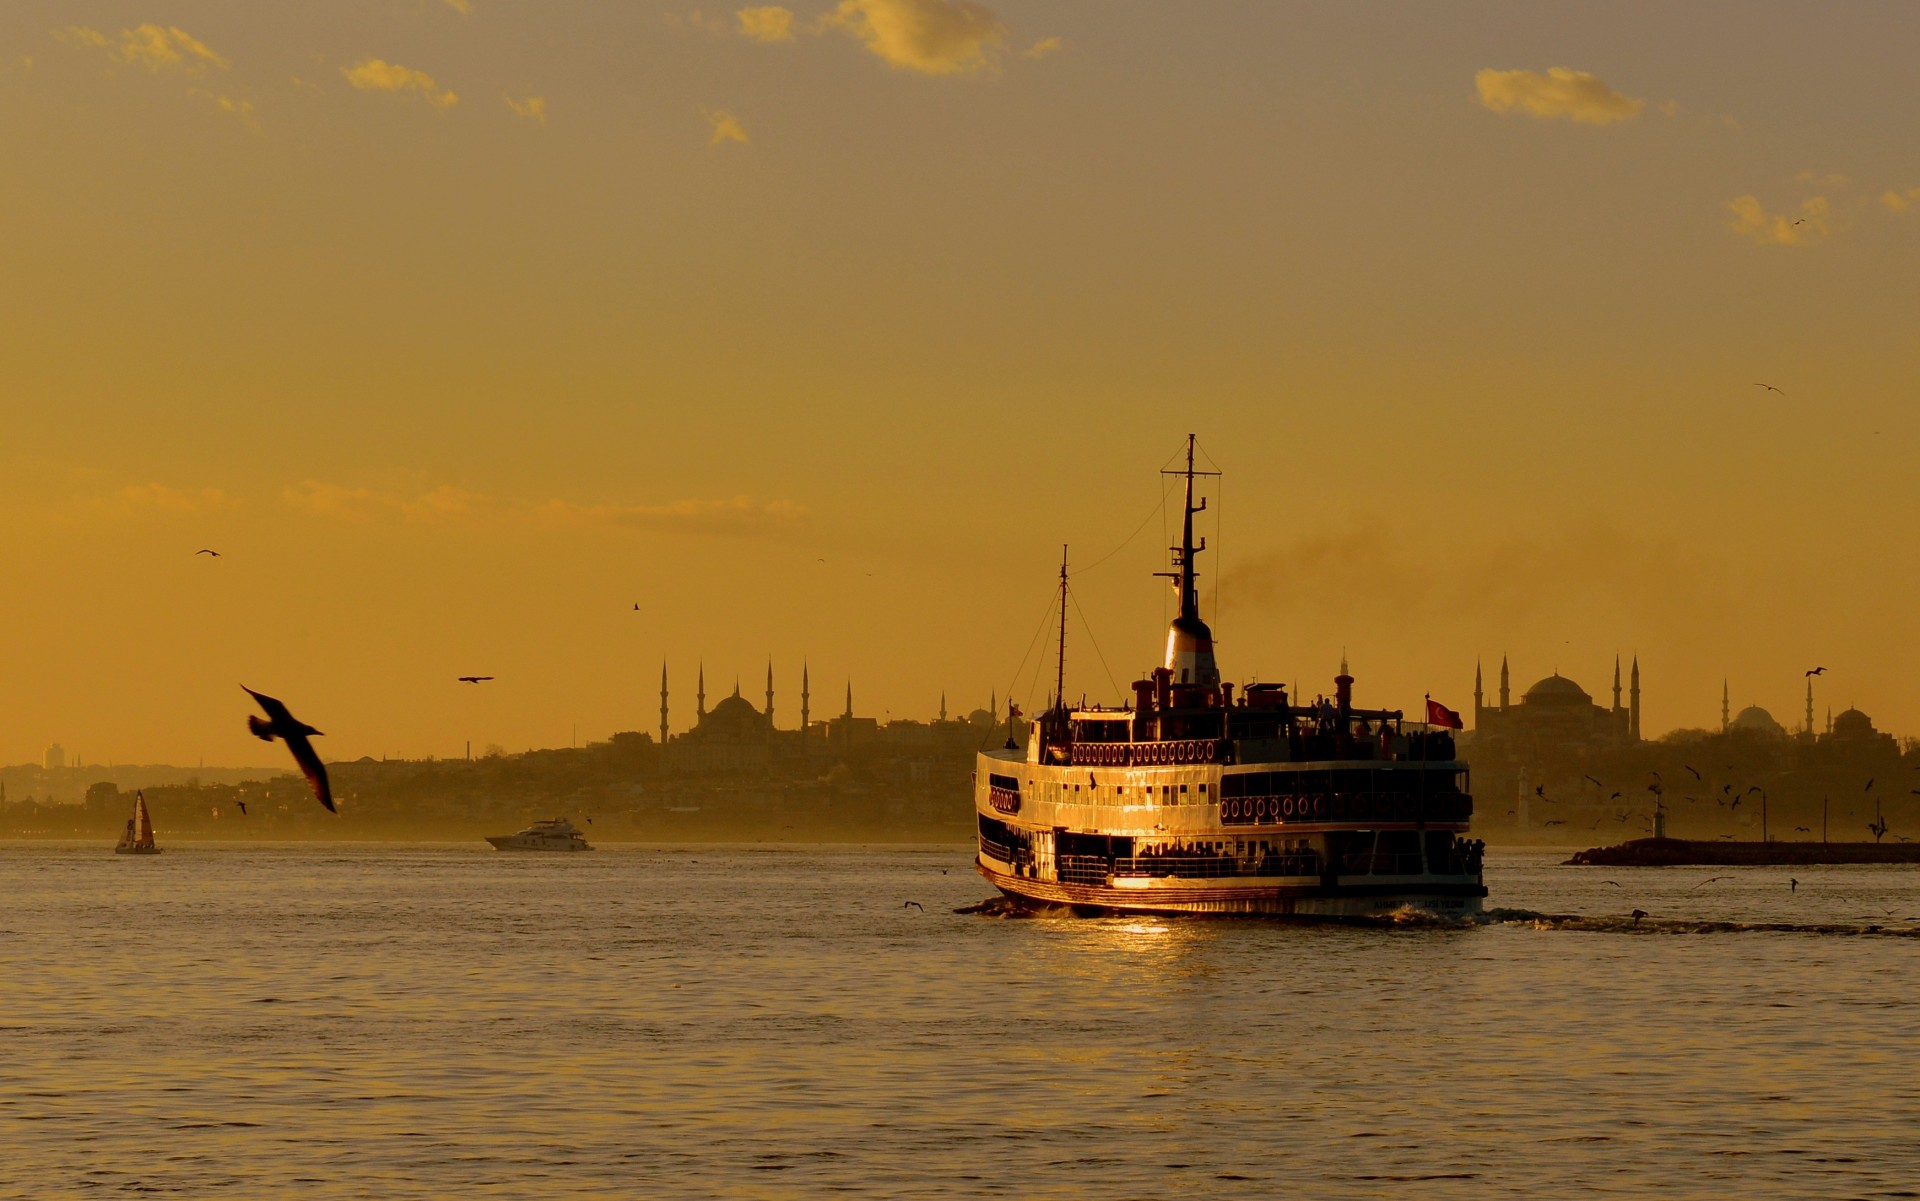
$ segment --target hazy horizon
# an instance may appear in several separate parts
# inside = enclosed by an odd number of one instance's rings
[[[1920,732],[1920,652],[1899,637],[1920,597],[1898,516],[1916,497],[1913,336],[1920,251],[1920,117],[1911,101],[1914,10],[1892,6],[1129,5],[888,0],[710,9],[426,0],[237,7],[208,0],[27,0],[0,11],[0,229],[14,300],[0,334],[0,556],[11,566],[0,762],[37,762],[54,741],[101,763],[273,760],[247,733],[245,684],[287,700],[329,760],[566,745],[657,726],[660,663],[671,665],[673,730],[691,725],[700,662],[710,705],[735,685],[759,705],[771,657],[781,726],[796,724],[802,661],[810,666],[813,713],[908,717],[1042,695],[1049,673],[1012,683],[1072,544],[1067,693],[1112,701],[1162,650],[1160,469],[1190,430],[1225,476],[1207,515],[1203,584],[1225,674],[1326,689],[1344,651],[1365,704],[1416,709],[1423,694],[1469,711],[1474,667],[1511,658],[1514,694],[1557,668],[1606,703],[1615,654],[1641,662],[1645,733],[1719,725],[1721,687],[1796,727],[1813,666],[1818,717],[1856,705],[1893,733]]]

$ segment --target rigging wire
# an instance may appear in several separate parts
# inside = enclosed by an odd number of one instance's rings
[[[1077,594],[1069,584],[1068,593],[1075,610],[1079,615],[1086,630],[1088,640],[1095,650],[1098,659],[1114,690],[1115,696],[1124,703],[1125,694],[1118,684],[1092,632],[1092,626],[1077,598]]]
[[[1028,659],[1032,657],[1034,649],[1048,626],[1055,609],[1055,591],[1050,589],[1049,601],[1046,609],[1023,657],[1015,672],[1006,695],[1010,703],[1013,701],[1020,676],[1024,672]],[[998,715],[994,714],[994,724],[990,725],[982,744],[983,749],[987,741],[990,741],[997,726]],[[1009,737],[1012,737],[1012,723],[1009,719]],[[1038,667],[1036,662],[1036,685]]]
[[[1156,512],[1160,513],[1164,518],[1166,500],[1171,488],[1171,482],[1165,482],[1159,499],[1155,507],[1148,512],[1136,528],[1117,546],[1091,564],[1076,569],[1076,574],[1084,574],[1097,568],[1111,559],[1130,544],[1151,522]]]

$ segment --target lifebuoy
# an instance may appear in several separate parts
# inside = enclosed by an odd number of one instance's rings
[[[1293,818],[1295,811],[1295,799],[1291,796],[1287,796],[1281,800],[1280,805],[1282,815],[1286,818]]]
[[[1336,794],[1333,798],[1331,806],[1331,814],[1336,820],[1345,818],[1348,808],[1348,800],[1345,794]]]
[[[1263,822],[1267,820],[1269,814],[1268,805],[1268,800],[1263,797],[1256,800],[1255,804],[1256,816],[1257,820]]]
[[[1323,795],[1314,797],[1313,806],[1313,815],[1317,818],[1325,817],[1326,807],[1326,800]]]

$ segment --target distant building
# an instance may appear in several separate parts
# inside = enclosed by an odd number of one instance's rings
[[[1637,657],[1632,666],[1630,701],[1622,703],[1621,664],[1616,656],[1611,707],[1599,706],[1576,681],[1554,673],[1527,689],[1518,704],[1510,703],[1509,668],[1503,656],[1497,705],[1486,704],[1480,670],[1476,668],[1472,745],[1477,757],[1500,757],[1522,761],[1578,755],[1621,748],[1640,741],[1640,689]]]
[[[42,766],[49,771],[65,769],[67,765],[67,754],[64,747],[58,743],[52,743],[45,752]]]

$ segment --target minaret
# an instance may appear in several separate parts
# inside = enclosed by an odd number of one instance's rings
[[[946,697],[943,689],[941,696],[939,712],[939,721],[946,722],[948,717]]]
[[[660,706],[660,745],[664,747],[668,740],[669,732],[667,664],[663,657],[661,680]]]
[[[844,717],[850,721],[854,715],[850,678],[847,685]]]
[[[1616,658],[1612,689],[1613,695],[1613,712],[1618,713],[1622,712],[1622,684],[1620,656],[1616,652]]]
[[[705,714],[704,691],[704,665],[702,660],[698,669],[696,700],[697,702],[696,721],[702,720]]]
[[[1196,507],[1193,496],[1195,475],[1217,474],[1194,470],[1194,436],[1189,434],[1184,471],[1166,473],[1185,476],[1185,495],[1181,545],[1173,549],[1177,571],[1156,573],[1173,580],[1179,595],[1179,613],[1170,625],[1164,667],[1172,673],[1173,682],[1217,689],[1220,681],[1214,654],[1210,628],[1201,620],[1198,602],[1194,556],[1207,548],[1203,537],[1196,546],[1193,530],[1193,516],[1207,507],[1204,497]]]
[[[1503,712],[1509,707],[1509,670],[1507,658],[1503,653],[1500,677],[1499,696],[1499,707]]]
[[[810,725],[810,714],[809,671],[807,663],[803,659],[803,674],[800,715],[800,727],[804,735]]]
[[[1722,721],[1722,733],[1730,731],[1730,702],[1728,682],[1723,676]]]
[[[1474,702],[1475,728],[1479,728],[1481,724],[1481,715],[1483,708],[1483,675],[1480,661],[1476,659],[1475,683],[1473,696]]]
[[[1632,661],[1630,676],[1629,739],[1636,743],[1642,740],[1641,725],[1641,703],[1640,672],[1636,655]]]
[[[773,728],[774,722],[774,702],[773,669],[770,658],[767,669],[766,690],[766,706],[765,715],[769,729]]]
[[[1811,675],[1806,678],[1805,727],[1806,738],[1810,740],[1815,736],[1814,719],[1814,704]]]

